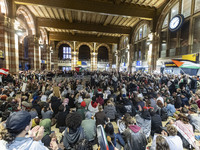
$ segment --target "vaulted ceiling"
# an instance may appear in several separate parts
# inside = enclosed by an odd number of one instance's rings
[[[113,43],[117,43],[120,36],[125,35],[130,35],[132,29],[136,24],[142,20],[152,20],[156,13],[156,10],[164,4],[167,0],[15,0],[15,2],[18,6],[21,5],[26,5],[28,8],[37,19],[38,26],[44,28],[48,31],[50,36],[50,40],[60,41],[61,40],[79,40],[99,42]]]

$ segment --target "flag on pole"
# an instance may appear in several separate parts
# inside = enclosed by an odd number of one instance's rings
[[[0,74],[7,75],[8,75],[9,70],[4,68],[0,68]]]
[[[104,129],[102,126],[103,125],[98,125],[97,128],[97,135],[98,143],[100,146],[101,150],[109,150],[109,147],[106,136]]]

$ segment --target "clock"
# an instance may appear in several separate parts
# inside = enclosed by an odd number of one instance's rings
[[[180,14],[179,14],[175,16],[170,20],[169,26],[169,30],[172,32],[174,32],[180,29],[183,24],[184,20],[184,16]]]

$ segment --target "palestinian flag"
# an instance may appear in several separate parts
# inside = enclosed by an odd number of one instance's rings
[[[0,68],[0,74],[7,75],[8,75],[9,71],[8,69]]]
[[[172,60],[174,63],[175,64],[179,67],[182,68],[195,69],[200,69],[200,64],[198,64],[188,61],[184,61]]]
[[[109,148],[106,136],[104,131],[104,127],[103,129],[102,125],[98,125],[97,128],[97,135],[99,146],[100,144],[100,149],[103,150],[109,150]]]

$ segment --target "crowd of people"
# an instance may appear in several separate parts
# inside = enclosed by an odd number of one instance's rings
[[[41,150],[49,149],[56,150],[60,149],[83,150],[92,150],[95,145],[102,150],[119,150],[123,148],[125,150],[145,150],[148,148],[152,150],[176,150],[191,149],[199,150],[199,145],[200,135],[196,134],[200,131],[200,117],[198,113],[200,106],[200,81],[199,76],[158,74],[151,74],[140,72],[135,72],[131,74],[123,72],[84,72],[80,74],[76,72],[21,72],[17,75],[2,76],[0,84],[0,115],[1,119],[0,130],[0,150]],[[108,147],[102,147],[102,139],[98,137],[97,127],[103,127],[106,139],[105,144],[108,143]],[[56,127],[59,131],[62,137],[58,139],[58,133],[54,131]]]

